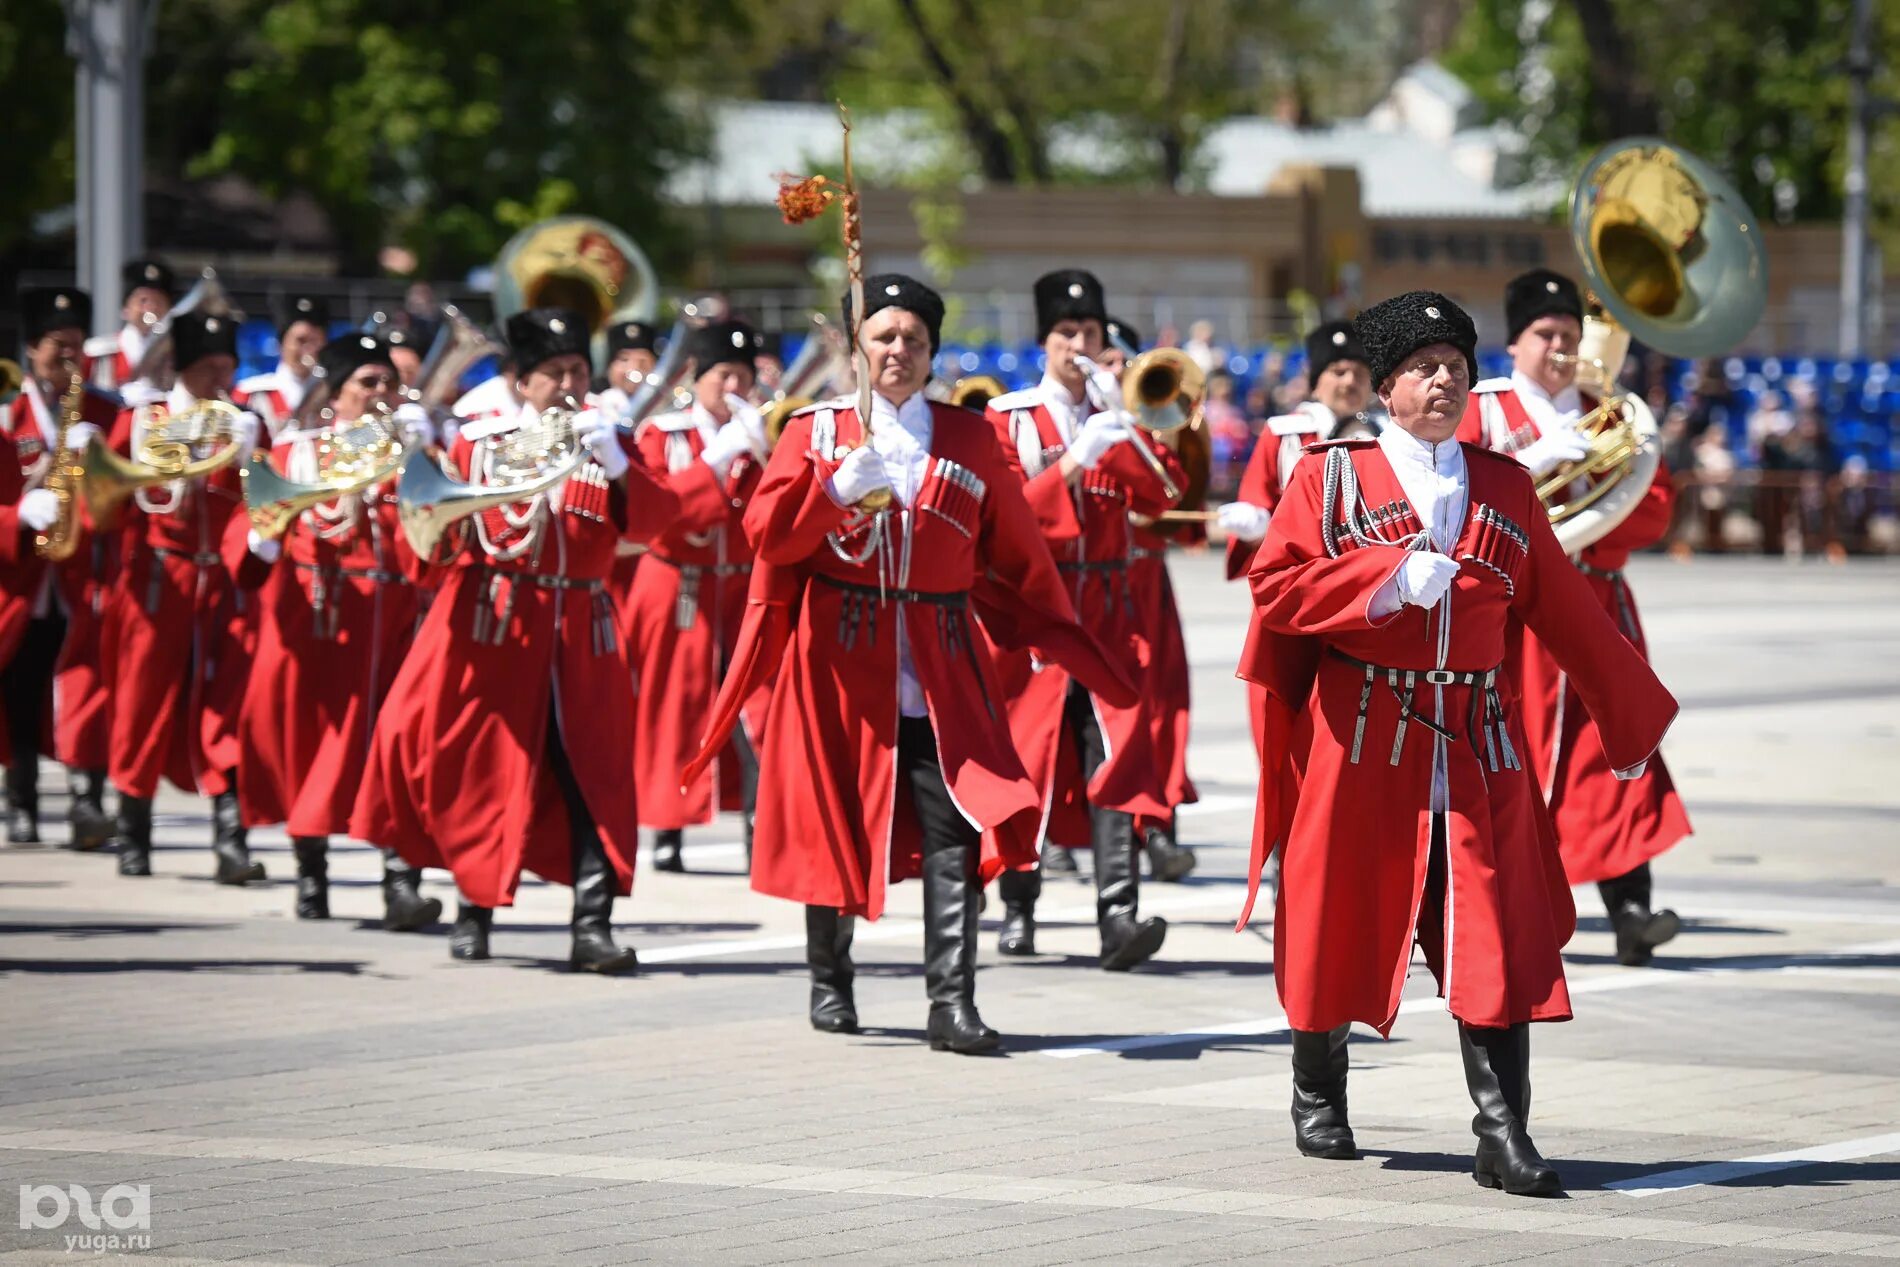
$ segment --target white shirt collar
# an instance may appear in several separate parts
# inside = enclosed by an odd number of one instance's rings
[[[298,375],[288,363],[280,360],[274,374],[276,388],[282,395],[289,410],[294,413],[300,405],[307,391],[310,381],[308,377]]]
[[[181,380],[170,389],[165,399],[168,411],[173,414],[186,412],[198,403],[198,398],[189,392]]]
[[[1512,387],[1541,434],[1558,425],[1568,425],[1578,420],[1583,412],[1581,393],[1574,383],[1553,397],[1540,385],[1519,371],[1514,369],[1511,376]]]
[[[149,342],[147,328],[128,322],[123,325],[119,337],[119,347],[134,366],[141,359]]]
[[[722,425],[698,400],[694,400],[688,412],[694,427],[704,442],[710,443]]]
[[[1382,429],[1377,441],[1398,479],[1405,496],[1441,551],[1451,549],[1460,533],[1467,495],[1467,472],[1461,444],[1454,438],[1434,444],[1419,438],[1395,424]]]
[[[1067,387],[1050,372],[1046,372],[1037,389],[1056,424],[1065,443],[1073,440],[1082,423],[1088,400],[1086,389],[1080,398],[1072,395]]]
[[[927,400],[921,392],[914,394],[905,400],[901,406],[893,406],[888,399],[874,392],[872,396],[872,413],[873,431],[880,420],[892,420],[907,433],[927,447],[932,432],[932,419]]]
[[[22,386],[22,391],[28,398],[34,419],[42,434],[50,438],[57,429],[57,421],[40,388],[38,379],[29,371],[25,376]]]

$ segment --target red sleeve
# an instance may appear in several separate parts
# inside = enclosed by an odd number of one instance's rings
[[[1399,568],[1408,552],[1399,547],[1386,545],[1356,546],[1336,558],[1327,555],[1322,534],[1321,490],[1326,462],[1317,459],[1300,461],[1248,574],[1255,603],[1255,619],[1274,632],[1307,635],[1366,628],[1371,622],[1367,609],[1373,596]]]
[[[618,438],[623,451],[630,458],[628,469],[616,483],[616,491],[621,495],[624,520],[620,534],[628,541],[644,544],[662,534],[681,517],[681,499],[670,486],[647,467],[631,437],[622,434]]]
[[[697,457],[679,471],[668,470],[668,433],[655,426],[645,425],[640,428],[635,439],[635,462],[643,467],[656,479],[666,484],[679,500],[679,514],[674,527],[693,533],[708,532],[724,523],[731,499],[712,469]]]
[[[1144,430],[1136,429],[1133,438],[1112,446],[1098,465],[1098,470],[1113,477],[1128,490],[1128,511],[1153,518],[1174,507],[1187,483],[1185,473],[1173,451],[1155,440]],[[1143,455],[1144,451],[1155,458],[1152,464]]]
[[[1573,683],[1594,723],[1612,769],[1625,769],[1643,761],[1655,751],[1678,710],[1677,703],[1636,648],[1621,634],[1579,571],[1571,563],[1555,537],[1526,473],[1523,478],[1525,504],[1522,520],[1530,538],[1529,567],[1518,582],[1511,607],[1549,651]]]
[[[1254,504],[1273,511],[1280,499],[1279,458],[1280,438],[1263,428],[1245,467],[1236,497],[1236,501]],[[1226,580],[1236,580],[1246,575],[1261,544],[1229,537],[1226,546]]]
[[[0,430],[0,564],[11,566],[18,565],[32,548],[30,538],[32,534],[19,519],[18,504],[24,492],[24,480],[13,439],[5,432]]]
[[[1023,492],[1045,541],[1052,544],[1076,541],[1082,533],[1070,484],[1062,475],[1058,464],[1052,464],[1032,478],[1028,477],[1016,444],[1014,413],[988,409],[985,414],[997,436],[1005,465],[1023,484]],[[1033,414],[1029,414],[1029,425],[1034,425]]]
[[[1033,648],[1039,658],[1066,670],[1087,688],[1117,707],[1132,707],[1139,701],[1131,666],[1120,663],[1079,623],[1053,558],[1020,487],[1009,476],[1008,468],[1000,452],[989,473],[989,494],[984,500],[980,552],[985,568],[972,585],[972,599],[985,630],[999,645],[1014,650]]]
[[[744,514],[744,528],[761,561],[782,565],[800,564],[822,545],[826,536],[843,524],[852,512],[836,503],[823,486],[830,474],[810,452],[810,416],[795,417],[787,423]]]
[[[1624,554],[1653,546],[1666,536],[1673,520],[1676,493],[1674,481],[1666,466],[1659,464],[1654,480],[1627,517],[1585,551],[1586,558],[1591,551],[1602,550]]]

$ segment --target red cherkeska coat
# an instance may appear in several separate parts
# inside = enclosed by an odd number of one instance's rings
[[[678,498],[681,512],[640,559],[620,608],[622,630],[636,673],[634,773],[643,827],[673,829],[711,822],[717,809],[741,809],[739,766],[732,746],[688,787],[681,788],[680,772],[699,747],[743,617],[753,552],[743,528],[743,511],[762,470],[749,456],[736,461],[722,482],[699,456],[707,442],[690,411],[645,420],[636,432],[635,443],[646,469],[662,477]],[[749,737],[757,746],[762,691],[745,719]]]
[[[1176,491],[1187,484],[1174,452],[1140,437],[1112,447],[1093,470],[1080,472],[1072,485],[1058,468],[1067,446],[1053,417],[1034,389],[995,398],[986,413],[1062,574],[1078,619],[1140,681],[1148,675],[1151,652],[1129,578],[1131,513],[1154,517],[1178,501],[1133,446],[1141,444],[1154,453]],[[1089,840],[1088,805],[1162,818],[1172,810],[1164,783],[1167,772],[1154,748],[1148,710],[1139,699],[1127,708],[1097,697],[1093,704],[1108,755],[1084,789],[1079,761],[1062,716],[1070,675],[1019,650],[992,649],[1019,752],[1044,793],[1048,839],[1064,843],[1083,844]]]
[[[1574,884],[1617,878],[1669,849],[1691,833],[1690,822],[1661,755],[1653,757],[1642,775],[1632,780],[1616,780],[1590,712],[1542,642],[1519,627],[1507,662],[1523,703],[1523,721],[1538,783],[1545,797],[1570,881]],[[1664,468],[1627,519],[1576,557],[1590,588],[1618,628],[1646,659],[1647,651],[1633,595],[1623,575],[1630,553],[1661,542],[1673,520],[1675,488]],[[1493,447],[1518,445],[1536,437],[1536,426],[1513,390],[1496,391],[1497,412],[1488,424],[1475,395],[1460,430],[1460,439]]]
[[[108,764],[110,725],[110,676],[101,643],[105,601],[119,566],[120,544],[116,534],[92,532],[82,506],[76,507],[78,544],[73,554],[54,570],[54,583],[68,623],[53,676],[53,754],[61,763],[77,769],[100,769]],[[0,665],[10,660],[31,616],[49,565],[34,550],[34,533],[29,531],[1,546],[0,565]],[[46,415],[38,414],[25,390],[10,404],[3,425],[17,452],[22,492],[41,486],[50,463],[57,430],[58,400],[45,401]],[[88,386],[81,400],[81,418],[99,427],[102,437],[111,434],[119,409],[111,397]],[[8,756],[4,728],[0,728],[0,761]]]
[[[876,517],[838,506],[824,489],[843,447],[864,441],[856,411],[842,400],[796,415],[788,422],[745,515],[746,529],[758,553],[737,653],[720,694],[707,740],[686,775],[693,778],[728,736],[746,699],[776,672],[762,746],[752,881],[757,892],[877,919],[884,909],[888,886],[921,870],[921,840],[896,768],[899,716],[899,620],[925,697],[947,787],[961,814],[984,832],[979,870],[984,879],[1034,862],[1043,795],[1016,752],[998,677],[976,639],[973,615],[997,644],[1012,649],[1032,647],[1120,708],[1134,704],[1135,687],[1077,623],[1057,570],[991,428],[973,411],[932,403],[931,458],[915,504]],[[881,530],[889,549],[870,548]]]
[[[553,770],[545,760],[554,725],[616,874],[619,893],[630,893],[637,838],[637,804],[627,767],[633,743],[632,678],[606,586],[619,540],[647,540],[678,515],[678,499],[636,462],[610,487],[591,460],[563,486],[538,548],[508,562],[490,557],[472,533],[446,566],[417,569],[440,586],[376,720],[366,775],[350,818],[350,836],[395,848],[413,865],[449,869],[466,900],[484,906],[511,905],[524,868],[558,884],[573,880],[567,814]],[[451,466],[465,480],[483,442],[462,434],[449,449]],[[498,510],[480,516],[498,550],[520,542]]]
[[[1270,759],[1263,769],[1251,875],[1275,840],[1285,839],[1284,868],[1275,922],[1275,980],[1292,1026],[1322,1031],[1356,1020],[1388,1033],[1399,1007],[1430,859],[1434,749],[1442,747],[1448,786],[1447,877],[1441,922],[1447,933],[1440,988],[1454,1017],[1472,1025],[1494,1027],[1571,1015],[1560,952],[1575,927],[1570,892],[1529,771],[1523,768],[1524,734],[1499,693],[1464,685],[1427,685],[1426,671],[1484,672],[1500,666],[1513,617],[1541,636],[1598,718],[1610,760],[1625,769],[1651,757],[1676,711],[1675,701],[1610,621],[1558,546],[1525,471],[1512,461],[1467,444],[1468,502],[1461,536],[1450,552],[1463,563],[1445,604],[1428,612],[1409,605],[1375,624],[1368,605],[1404,560],[1398,545],[1362,544],[1322,520],[1333,463],[1351,465],[1363,506],[1386,526],[1365,529],[1395,541],[1419,522],[1377,441],[1355,439],[1317,447],[1299,465],[1249,575],[1256,606],[1240,673],[1268,689]],[[1420,676],[1410,689],[1341,655]],[[1296,749],[1295,723],[1303,711],[1311,721]],[[1440,740],[1423,721],[1434,721],[1450,738]],[[1403,703],[1415,713],[1400,733]]]
[[[109,777],[120,792],[147,799],[155,796],[161,776],[183,790],[214,796],[226,791],[240,755],[235,725],[247,680],[248,654],[241,603],[220,551],[229,519],[243,513],[240,478],[235,461],[206,477],[143,490],[123,504],[121,536],[124,562],[108,601],[102,638],[112,675]],[[137,418],[156,426],[170,413],[168,403],[121,411],[113,431],[112,447],[122,454],[131,454]]]
[[[225,557],[239,583],[258,586],[259,637],[239,722],[242,758],[238,797],[246,826],[283,823],[291,836],[317,837],[345,833],[365,769],[376,715],[387,696],[415,632],[420,601],[413,566],[396,514],[393,483],[300,514],[281,538],[282,551],[276,563],[265,565],[249,551],[250,516],[233,516],[225,534]],[[319,432],[284,432],[272,448],[271,463],[298,481],[313,481],[312,444]]]
[[[1140,692],[1148,723],[1149,740],[1161,781],[1161,794],[1170,811],[1200,799],[1186,766],[1191,723],[1191,672],[1180,613],[1167,564],[1167,552],[1172,539],[1141,523],[1131,523],[1130,590],[1145,652]],[[1191,541],[1200,526],[1189,524]]]

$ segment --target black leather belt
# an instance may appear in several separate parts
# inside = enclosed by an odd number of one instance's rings
[[[967,607],[969,591],[933,592],[891,587],[884,588],[847,581],[821,573],[815,573],[813,578],[828,586],[850,595],[888,602],[923,603],[955,608]]]
[[[1421,686],[1474,688],[1469,698],[1467,734],[1475,750],[1494,772],[1521,768],[1509,737],[1502,702],[1497,689],[1498,667],[1469,671],[1442,669],[1403,669],[1366,662],[1335,647],[1328,649],[1331,655],[1364,671],[1350,758],[1357,765],[1361,754],[1373,689],[1379,678],[1384,678],[1400,708],[1389,763],[1399,765],[1408,725],[1414,721],[1448,743],[1455,738],[1450,730],[1413,710],[1412,693]]]

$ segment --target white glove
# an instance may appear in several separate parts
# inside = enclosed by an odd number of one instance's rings
[[[102,437],[102,430],[95,424],[84,420],[71,425],[67,433],[67,445],[75,452],[84,452],[93,439]]]
[[[761,411],[751,402],[729,394],[726,399],[731,415],[731,422],[742,424],[748,438],[750,451],[761,463],[770,456],[764,420]]]
[[[57,496],[49,489],[37,488],[23,493],[18,505],[18,515],[21,522],[36,532],[43,531],[53,524],[58,517],[59,505]]]
[[[233,424],[234,440],[237,447],[236,464],[240,466],[247,460],[256,447],[262,428],[261,418],[254,412],[248,410],[239,413]]]
[[[1131,438],[1132,415],[1123,410],[1111,410],[1090,416],[1067,450],[1081,467],[1092,470],[1114,445]]]
[[[723,477],[735,460],[753,451],[752,438],[744,423],[736,416],[722,426],[702,451],[700,457],[715,473]]]
[[[1271,513],[1265,508],[1249,502],[1232,502],[1220,506],[1217,511],[1217,522],[1228,536],[1250,543],[1261,541],[1267,533]]]
[[[869,495],[880,490],[889,490],[893,487],[882,458],[872,447],[867,445],[853,449],[841,463],[828,485],[828,491],[835,501],[844,506],[856,505]]]
[[[407,402],[398,406],[394,412],[394,420],[405,444],[412,447],[423,448],[437,441],[434,421],[425,407],[415,402]]]
[[[620,445],[620,433],[614,421],[599,410],[590,408],[577,415],[574,425],[576,435],[592,452],[592,456],[611,481],[621,478],[629,469],[630,459]]]
[[[274,564],[280,557],[282,550],[282,541],[263,537],[256,530],[250,530],[247,539],[249,552],[267,564]]]
[[[1535,476],[1542,476],[1563,463],[1581,460],[1589,454],[1589,443],[1580,433],[1569,427],[1558,427],[1512,455]]]
[[[1407,555],[1396,577],[1399,596],[1404,603],[1426,608],[1434,606],[1448,589],[1460,569],[1460,563],[1446,555],[1425,551],[1415,551]]]

